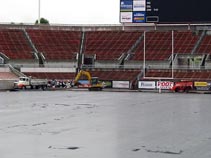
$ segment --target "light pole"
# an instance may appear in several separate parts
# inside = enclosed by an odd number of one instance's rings
[[[174,77],[174,30],[172,30],[172,60],[171,58],[172,62],[172,80]]]
[[[40,0],[38,0],[38,24],[40,24]]]
[[[146,71],[145,73],[146,65],[146,60],[145,62],[146,58],[146,31],[144,31],[144,55],[143,59],[144,57],[143,66],[143,75],[145,79],[145,75]]]

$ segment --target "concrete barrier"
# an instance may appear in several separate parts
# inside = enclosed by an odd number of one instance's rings
[[[15,80],[0,80],[0,90],[8,90],[13,89],[14,84]]]

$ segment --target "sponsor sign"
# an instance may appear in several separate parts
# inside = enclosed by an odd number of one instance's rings
[[[132,12],[121,12],[120,18],[120,22],[123,23],[132,23],[133,19],[132,21]]]
[[[194,86],[197,87],[204,87],[208,86],[208,83],[206,82],[194,82]]]
[[[158,81],[157,84],[157,88],[160,89],[167,89],[165,90],[170,89],[174,86],[174,83],[170,81]]]
[[[133,10],[133,1],[125,0],[121,0],[120,5],[120,11],[123,12],[132,12]]]
[[[155,89],[156,87],[155,81],[139,81],[138,84],[138,88],[141,89]]]
[[[203,91],[210,91],[211,89],[211,83],[209,82],[194,82],[194,87],[195,85],[196,90]]]
[[[129,81],[113,81],[112,84],[113,84],[113,88],[125,88],[129,89]]]
[[[133,1],[133,11],[146,11],[146,1],[144,0],[138,0],[140,1],[137,0],[135,1]]]
[[[100,81],[103,83],[104,88],[112,88],[112,81],[104,80]]]
[[[133,23],[145,23],[146,20],[145,16],[146,18],[146,13],[144,12],[133,12]]]

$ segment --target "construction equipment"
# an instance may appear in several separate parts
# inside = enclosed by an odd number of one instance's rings
[[[92,77],[90,73],[88,71],[80,70],[78,74],[76,76],[74,80],[74,86],[77,86],[78,84],[78,82],[81,76],[86,76],[88,81],[89,81],[88,88],[89,91],[100,91],[102,90],[104,86],[103,83],[98,80],[98,77]]]

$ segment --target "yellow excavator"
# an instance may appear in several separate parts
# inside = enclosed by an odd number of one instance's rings
[[[100,91],[102,90],[104,86],[103,83],[98,80],[98,77],[92,77],[90,73],[88,71],[80,70],[76,76],[74,80],[74,85],[76,86],[78,84],[78,80],[79,80],[81,76],[86,76],[89,82],[88,89],[90,91]]]

